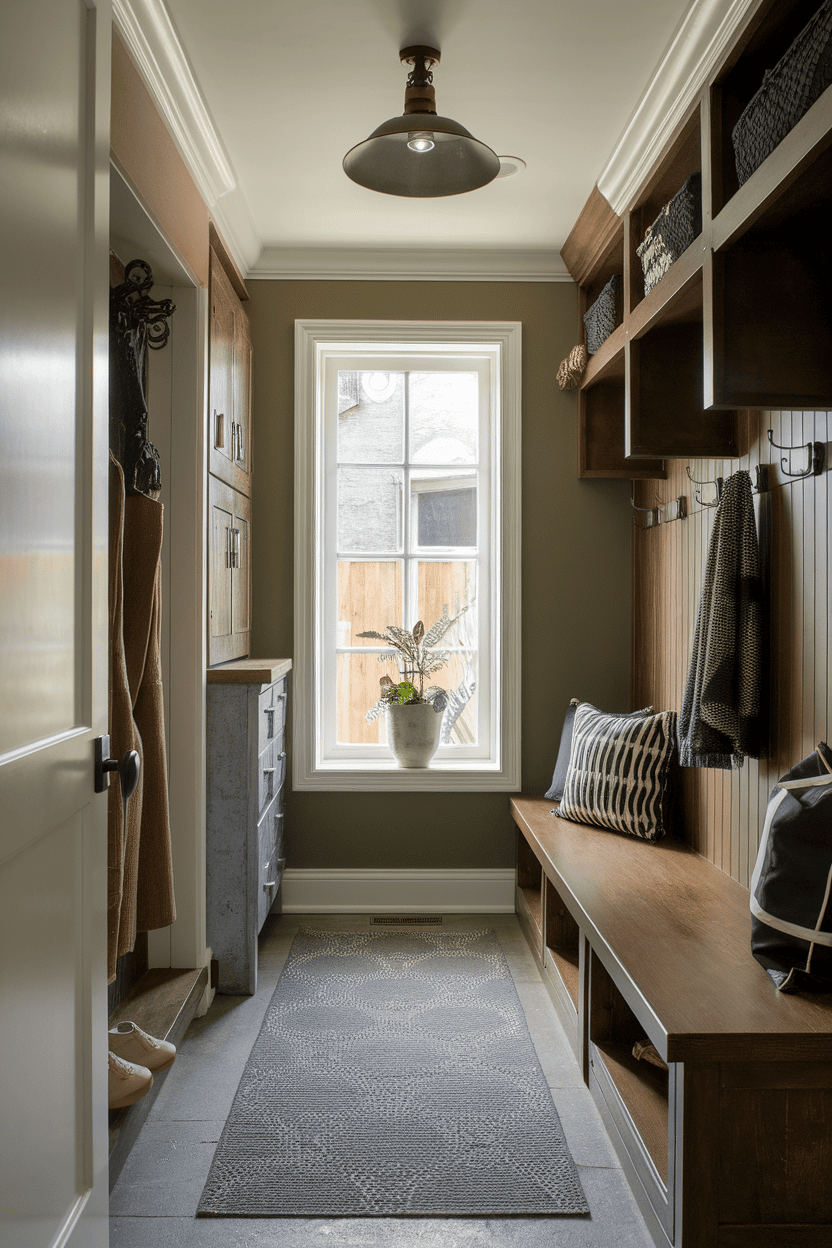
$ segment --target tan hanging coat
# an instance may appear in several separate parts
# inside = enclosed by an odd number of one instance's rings
[[[137,932],[168,926],[175,918],[168,801],[163,698],[160,667],[162,504],[139,494],[125,499],[123,472],[111,456],[110,563],[111,680],[110,685],[111,756],[121,759],[129,749],[137,749],[141,760],[139,783],[128,804],[125,835],[119,781],[112,780],[109,794],[108,929],[108,983],[116,977],[116,959],[134,948]]]
[[[122,468],[110,454],[109,571],[110,672],[109,689],[109,728],[111,757],[121,760],[130,750],[137,750],[141,761],[142,743],[134,722],[124,649],[122,621],[123,613],[123,587],[122,562],[125,492]],[[125,828],[121,788],[117,775],[111,774],[108,795],[108,984],[115,980],[117,957],[127,948],[133,948],[127,941],[131,913],[123,914],[123,899],[135,896],[136,876],[133,864],[137,863],[142,801],[142,767],[137,788],[127,805],[127,824]],[[126,909],[135,915],[135,906]]]

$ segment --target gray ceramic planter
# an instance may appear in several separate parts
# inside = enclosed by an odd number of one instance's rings
[[[412,769],[427,768],[438,746],[443,713],[435,710],[431,703],[387,706],[387,719],[388,742],[400,768]]]

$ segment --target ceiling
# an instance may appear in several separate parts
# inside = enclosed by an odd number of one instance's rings
[[[291,257],[344,253],[531,253],[550,257],[556,269],[561,247],[669,45],[677,43],[683,14],[704,0],[558,0],[234,0],[166,0],[170,16],[236,184],[219,200],[232,232],[242,237],[246,271],[292,270]],[[443,59],[433,72],[438,112],[456,119],[500,155],[518,156],[527,169],[466,195],[415,200],[377,194],[351,183],[340,166],[345,153],[384,120],[402,112],[406,73],[398,58],[399,47],[423,42],[440,48]]]

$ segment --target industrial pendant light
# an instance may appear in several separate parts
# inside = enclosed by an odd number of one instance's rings
[[[344,170],[353,181],[372,190],[407,197],[437,197],[459,194],[476,189],[492,181],[500,173],[500,161],[497,155],[454,120],[436,114],[432,67],[440,61],[439,50],[415,45],[400,51],[400,61],[413,67],[407,79],[404,114],[384,122],[367,139],[350,150],[343,159]]]

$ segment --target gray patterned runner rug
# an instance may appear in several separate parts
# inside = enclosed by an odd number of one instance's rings
[[[504,957],[494,932],[405,932],[331,933],[302,929],[295,941],[246,1066],[199,1205],[198,1216],[241,1217],[302,1216],[326,1217],[581,1214],[589,1210]]]

